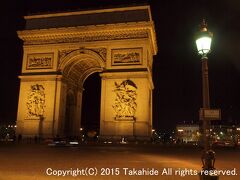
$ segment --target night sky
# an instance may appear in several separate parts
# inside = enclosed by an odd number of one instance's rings
[[[154,128],[162,130],[167,130],[175,127],[176,123],[189,122],[198,122],[198,111],[202,104],[201,83],[201,62],[196,50],[194,35],[198,30],[198,26],[204,17],[207,21],[209,30],[214,34],[212,46],[212,51],[209,55],[209,76],[211,108],[222,108],[222,123],[235,122],[240,123],[240,19],[240,1],[227,0],[223,1],[208,0],[200,0],[196,1],[186,0],[171,1],[167,0],[120,0],[90,0],[86,1],[74,0],[43,0],[39,1],[29,0],[13,0],[1,5],[1,15],[0,19],[1,29],[0,37],[1,47],[1,56],[0,61],[1,71],[0,82],[1,80],[0,107],[0,123],[14,122],[16,119],[19,85],[18,74],[20,76],[22,56],[22,43],[17,37],[16,30],[24,28],[24,22],[23,15],[42,12],[51,12],[81,9],[94,9],[146,3],[150,4],[157,34],[158,46],[159,50],[158,55],[154,57],[153,77],[155,86],[153,98],[153,124]]]

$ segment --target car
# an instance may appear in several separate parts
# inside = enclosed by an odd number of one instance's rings
[[[225,142],[222,142],[219,141],[215,142],[211,145],[214,147],[224,147],[225,146]]]
[[[78,146],[79,145],[79,141],[76,139],[70,139],[67,144],[67,146]]]
[[[225,141],[225,146],[230,147],[234,147],[234,143],[232,142],[227,141],[226,143]]]
[[[51,142],[48,143],[48,146],[66,146],[67,144],[67,143],[66,139],[57,137],[55,138],[53,138]]]
[[[231,141],[226,141],[222,142],[218,141],[220,142],[215,142],[211,145],[214,147],[234,147],[234,143],[230,142]]]

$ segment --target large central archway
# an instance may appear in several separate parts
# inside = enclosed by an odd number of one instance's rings
[[[105,66],[104,59],[103,61],[102,57],[92,50],[86,49],[79,49],[74,51],[69,52],[62,60],[59,66],[59,70],[62,74],[63,82],[64,87],[62,95],[65,100],[65,105],[63,105],[61,111],[65,112],[61,122],[60,122],[60,136],[79,136],[79,131],[81,124],[82,105],[83,85],[85,80],[92,74],[98,72],[102,72]]]
[[[101,94],[101,78],[99,74],[100,73],[92,73],[84,82],[83,89],[82,104],[81,123],[81,127],[83,132],[85,133],[92,132],[96,132],[96,134],[99,134],[100,130],[100,114]]]
[[[77,86],[82,86],[84,81],[87,77],[93,73],[98,72],[102,72],[105,66],[104,59],[103,61],[102,57],[92,50],[84,49],[77,49],[67,54],[61,61],[59,67],[59,71],[62,72],[63,77],[69,81],[70,83],[74,83],[76,87]]]

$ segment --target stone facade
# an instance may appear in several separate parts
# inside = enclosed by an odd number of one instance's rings
[[[78,136],[80,132],[83,83],[91,73],[99,72],[102,80],[101,97],[100,132],[100,136],[105,137],[119,137],[124,136],[144,138],[148,138],[151,136],[152,124],[152,91],[153,87],[152,78],[152,73],[153,55],[157,54],[157,49],[154,25],[152,20],[149,6],[138,6],[134,7],[100,10],[94,11],[87,11],[29,16],[24,17],[27,20],[39,19],[42,21],[50,17],[62,17],[74,15],[89,14],[111,12],[121,12],[121,13],[140,10],[148,13],[149,20],[147,21],[117,23],[79,26],[71,27],[63,27],[42,29],[41,27],[35,29],[18,31],[18,35],[24,42],[24,53],[23,58],[22,73],[19,77],[21,81],[20,90],[17,123],[17,133],[26,136],[33,136],[37,135],[45,137],[52,137],[57,135],[66,136]]]

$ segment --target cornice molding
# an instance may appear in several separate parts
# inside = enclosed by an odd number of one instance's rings
[[[130,23],[109,24],[103,25],[80,26],[76,27],[56,28],[45,29],[31,30],[25,30],[17,32],[20,39],[24,40],[24,45],[36,45],[62,43],[81,42],[104,41],[112,40],[131,39],[145,38],[149,38],[152,46],[153,54],[157,54],[157,49],[156,36],[154,28],[154,22],[132,22]]]

